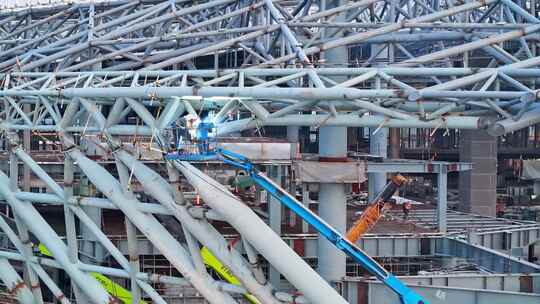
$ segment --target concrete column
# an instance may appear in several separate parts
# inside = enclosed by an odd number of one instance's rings
[[[320,184],[319,189],[319,215],[339,232],[345,233],[346,229],[346,211],[345,184]],[[345,254],[336,248],[322,236],[319,236],[318,245],[318,272],[325,279],[330,282],[335,281],[341,281],[345,274],[346,262],[346,258]],[[342,161],[346,160],[347,154],[347,127],[323,127],[319,129],[319,153],[321,161]],[[347,47],[340,47],[321,52],[321,59],[325,59],[327,67],[347,67],[349,59]],[[329,9],[343,5],[347,2],[343,0],[321,0],[321,9]],[[333,36],[337,38],[343,36],[343,32],[333,28],[323,29],[323,37]],[[343,13],[336,15],[335,22],[344,22],[347,15]],[[332,79],[336,81],[341,81],[346,80],[342,77],[333,77]]]
[[[497,138],[489,135],[484,131],[462,130],[460,136],[460,161],[465,162],[470,162],[474,165],[471,171],[460,172],[459,185],[461,200],[460,208],[462,211],[491,216],[496,216],[496,197],[497,175]]]
[[[90,262],[88,258],[84,256],[93,257],[98,263],[103,261],[104,255],[104,249],[90,230],[84,225],[80,225],[80,233],[83,239],[80,250],[85,254],[80,257],[83,262]],[[84,150],[87,156],[96,156],[102,153],[102,151],[95,142],[87,139],[83,135],[80,145]],[[82,208],[85,212],[100,229],[102,228],[102,209],[100,208],[86,206]],[[84,196],[91,196],[93,191],[92,185],[91,184],[86,176],[81,176],[79,183],[79,195]],[[84,112],[81,118],[82,123],[87,124],[90,126],[97,126],[89,113]],[[92,132],[86,132],[89,136],[99,134]]]
[[[319,213],[324,220],[341,233],[345,233],[346,229],[346,207],[345,184],[321,184],[319,194]],[[337,281],[342,279],[345,275],[346,257],[344,253],[340,251],[331,243],[321,236],[319,236],[318,248],[319,266],[319,273],[326,279],[330,281]]]
[[[97,262],[102,262],[104,257],[104,249],[93,234],[85,225],[80,225],[80,231],[81,235],[84,241],[82,242],[81,251],[87,256],[93,257]],[[84,211],[101,230],[102,227],[102,210],[101,208],[85,206],[86,207],[81,207]],[[90,188],[92,186],[86,177],[81,177],[79,184],[80,188],[79,192],[81,196],[89,196],[93,195]],[[85,262],[91,262],[83,255],[80,259]]]
[[[300,151],[299,150],[299,126],[287,126],[287,139],[291,144],[291,159],[296,159],[297,155]],[[297,217],[295,213],[290,211],[289,214],[289,226],[294,227],[297,221]],[[295,197],[296,184],[288,177],[287,183],[290,188],[289,192]]]
[[[17,191],[18,184],[19,168],[18,163],[19,161],[15,153],[13,153],[10,149],[9,154],[9,162],[10,182],[10,187],[14,192]]]
[[[275,198],[268,193],[267,192],[267,197],[268,207],[270,226],[277,234],[281,234],[281,203]],[[281,174],[282,174],[280,166],[268,166],[268,177],[281,186]]]
[[[540,195],[540,180],[535,180],[533,186],[533,193],[536,195]]]
[[[299,153],[299,127],[297,126],[288,126],[287,129],[287,139],[291,144],[291,159],[295,159],[297,154]]]
[[[281,235],[281,230],[282,208],[281,203],[275,198],[268,193],[267,194],[267,199],[269,218],[269,223],[272,230],[276,232],[277,235]],[[282,187],[281,175],[282,177],[281,166],[268,166],[267,169],[268,177],[272,179],[276,183]],[[280,273],[270,264],[269,273],[269,280],[271,284],[277,288],[279,288],[281,279],[280,278]]]
[[[320,184],[319,193],[319,215],[332,226],[341,233],[345,233],[346,229],[346,207],[345,184]],[[322,236],[319,236],[318,245],[318,271],[322,277],[331,282],[341,280],[345,275],[346,257],[344,253],[339,250]],[[338,161],[346,159],[347,151],[347,127],[324,127],[319,130],[320,139],[319,144],[319,152],[321,161],[328,160]]]
[[[259,207],[262,202],[263,202],[263,197],[261,189],[259,186],[256,186],[255,191],[255,202]]]
[[[310,206],[309,189],[308,184],[304,183],[302,185],[302,202],[308,209]],[[308,233],[309,231],[309,225],[306,221],[302,220],[302,233]]]
[[[372,128],[370,131],[370,154],[380,156],[384,158],[388,158],[388,138],[389,132],[388,128]],[[375,197],[384,187],[386,183],[386,173],[368,173],[368,200],[372,201]],[[383,49],[387,46],[376,44],[372,46],[371,50],[374,54],[378,53],[377,60],[381,60],[382,62],[376,64],[380,66],[384,66],[388,60],[390,56],[389,48]],[[375,89],[382,89],[386,87],[385,83],[381,85],[381,81],[378,77],[375,82]],[[391,6],[393,9],[393,4]]]
[[[446,216],[447,202],[447,176],[446,167],[441,168],[441,173],[437,174],[437,187],[438,191],[437,204],[437,215],[438,231],[441,233],[446,233],[447,229],[447,220]]]
[[[319,131],[320,138],[319,145],[319,153],[321,160],[339,161],[339,160],[343,161],[346,160],[347,154],[347,127],[322,127]]]
[[[388,133],[388,128],[380,128],[377,132],[376,129],[370,129],[370,154],[380,156],[387,159]],[[372,201],[379,192],[383,189],[386,184],[386,173],[368,173],[368,200]]]

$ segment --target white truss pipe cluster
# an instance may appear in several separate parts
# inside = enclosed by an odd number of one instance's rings
[[[220,291],[209,276],[198,273],[195,269],[189,257],[189,253],[171,235],[153,216],[143,213],[138,210],[130,207],[134,204],[141,204],[134,197],[130,197],[123,192],[120,183],[116,180],[103,168],[86,157],[77,149],[72,149],[68,153],[78,164],[81,169],[98,189],[102,192],[115,204],[121,209],[132,222],[168,259],[183,275],[188,281],[202,293],[209,302],[217,304],[234,303],[236,302],[227,294]]]
[[[23,9],[28,8],[44,7],[54,5],[59,5],[63,4],[65,5],[72,4],[77,3],[75,4],[82,3],[93,3],[106,2],[109,0],[2,0],[0,3],[0,9],[5,10]]]
[[[33,206],[28,202],[24,202],[17,199],[11,189],[9,189],[9,178],[2,172],[0,172],[0,192],[8,204],[14,211],[20,219],[39,240],[45,245],[55,258],[56,261],[61,265],[71,278],[83,291],[87,297],[95,303],[99,303],[108,304],[115,301],[110,295],[108,295],[98,282],[94,278],[83,272],[78,268],[76,264],[72,263],[67,254],[68,249],[64,242],[60,239],[56,233]]]
[[[342,297],[304,261],[261,219],[248,207],[242,203],[223,186],[201,171],[186,162],[174,162],[174,166],[187,178],[190,183],[198,192],[207,204],[219,213],[252,244],[255,249],[260,253],[288,280],[303,293],[311,303],[347,303]]]
[[[211,250],[216,257],[234,273],[248,290],[259,299],[265,303],[280,303],[273,296],[271,286],[265,282],[258,282],[249,268],[248,263],[235,248],[229,248],[229,245],[220,233],[206,221],[194,219],[189,213],[188,209],[183,205],[177,204],[174,197],[174,193],[169,184],[158,174],[147,167],[128,153],[126,151],[118,150],[115,155],[131,169],[136,178],[139,179],[145,191],[153,197],[169,210],[202,244]]]
[[[391,1],[377,0],[341,1],[333,8],[324,8],[323,1],[147,0],[84,1],[31,0],[0,2],[0,133],[9,137],[46,131],[61,137],[66,151],[64,181],[55,180],[32,158],[28,147],[13,140],[8,153],[11,164],[9,175],[0,172],[0,197],[15,214],[16,231],[0,219],[0,227],[19,252],[0,251],[0,280],[9,285],[17,284],[20,303],[43,303],[41,291],[30,287],[41,280],[63,304],[69,302],[47,272],[47,267],[64,269],[73,284],[78,302],[105,303],[114,299],[86,272],[91,271],[129,280],[134,298],[149,297],[158,304],[167,302],[148,283],[157,281],[180,286],[192,286],[211,303],[236,303],[233,297],[248,291],[264,304],[291,301],[317,303],[345,303],[342,297],[284,243],[255,213],[206,175],[186,163],[167,163],[168,179],[137,158],[137,149],[119,145],[119,136],[146,137],[165,150],[167,128],[190,117],[213,111],[218,135],[224,136],[244,130],[272,126],[406,128],[486,130],[497,137],[540,123],[539,88],[540,69],[538,1],[485,0],[471,1]],[[137,228],[182,273],[183,279],[141,273],[137,263]],[[86,212],[86,207],[118,209],[126,218],[129,261]],[[81,262],[76,237],[75,218],[120,265],[119,269]],[[214,281],[205,271],[199,252],[200,246],[206,246],[240,280],[242,287]],[[283,293],[266,281],[256,257],[260,254],[304,295],[299,298]],[[67,236],[66,245],[32,204],[63,205]],[[85,154],[85,147],[74,145],[76,136],[93,141],[116,159],[116,172],[110,172]],[[48,188],[49,193],[32,193],[18,189],[19,174],[18,159]],[[212,225],[211,220],[227,221],[240,233],[248,258],[227,243],[224,237]],[[74,164],[105,197],[73,197]],[[212,209],[207,212],[191,205],[179,189],[180,171]],[[32,234],[52,252],[52,258],[38,260],[27,241]],[[177,240],[156,217],[180,222],[186,245]],[[137,180],[154,203],[142,204],[130,189],[132,179]],[[348,48],[351,60],[324,60],[333,48]],[[11,260],[22,261],[29,278],[18,278],[11,266]]]

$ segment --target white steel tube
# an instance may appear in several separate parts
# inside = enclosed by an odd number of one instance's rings
[[[23,304],[34,304],[35,302],[34,296],[28,287],[23,281],[19,275],[15,270],[8,260],[4,258],[0,258],[0,279],[4,284],[7,288],[8,292],[16,297],[19,302]]]
[[[279,302],[272,294],[272,289],[270,285],[263,285],[258,282],[242,257],[234,248],[229,248],[225,239],[209,224],[204,221],[197,220],[192,217],[186,207],[181,205],[176,204],[171,192],[169,184],[158,174],[147,167],[124,150],[117,150],[116,155],[128,168],[132,168],[134,176],[140,181],[145,192],[149,194],[157,200],[171,212],[184,226],[226,266],[232,271],[249,291],[261,301],[268,304],[273,303],[278,304]]]
[[[131,206],[141,203],[134,198],[125,195],[119,182],[105,169],[89,159],[78,149],[74,148],[67,153],[78,163],[80,168],[94,185],[111,200],[152,243],[183,275],[209,302],[215,304],[236,303],[236,301],[229,295],[218,290],[217,286],[209,276],[204,276],[197,272],[192,264],[187,251],[178,242],[152,215],[146,214]]]
[[[320,304],[343,304],[347,303],[342,297],[303,260],[261,219],[248,207],[231,194],[226,188],[187,162],[174,162],[175,167],[183,173],[190,183],[194,186],[206,203],[219,213],[237,230],[283,275],[294,286],[300,290],[311,303]]]
[[[2,194],[8,204],[22,221],[26,224],[29,229],[48,249],[52,254],[56,260],[64,269],[69,275],[76,285],[77,284],[89,299],[94,303],[99,303],[108,304],[115,301],[101,286],[95,279],[81,271],[76,264],[72,264],[67,254],[68,250],[64,242],[60,239],[56,233],[43,218],[31,203],[18,200],[9,188],[9,179],[4,173],[0,171],[0,194]]]

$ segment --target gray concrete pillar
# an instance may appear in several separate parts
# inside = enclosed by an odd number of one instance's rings
[[[281,235],[281,230],[282,208],[281,203],[275,198],[268,193],[267,194],[267,198],[269,218],[269,222],[271,229],[277,233],[275,234]],[[267,174],[270,179],[282,187],[282,171],[280,166],[267,166]],[[280,286],[280,274],[271,264],[269,267],[269,273],[268,277],[271,284],[276,287]]]
[[[346,209],[345,184],[320,184],[319,193],[319,215],[334,228],[341,233],[345,233],[346,229]],[[318,271],[322,277],[329,281],[339,281],[345,276],[346,258],[345,254],[339,250],[331,243],[323,237],[319,235],[318,246]],[[320,139],[319,144],[320,161],[342,161],[346,159],[347,153],[347,127],[324,127],[319,130]]]
[[[97,261],[102,262],[104,258],[104,249],[97,239],[93,234],[85,225],[80,225],[80,231],[83,241],[81,246],[81,250],[85,255],[81,255],[81,260],[85,262],[89,262],[92,261],[85,256],[92,257]],[[100,229],[102,228],[102,210],[99,208],[86,206],[82,208],[85,212]],[[92,196],[91,184],[86,177],[81,177],[79,184],[79,194],[82,196]]]
[[[443,233],[447,233],[447,219],[446,215],[447,207],[447,169],[445,165],[441,170],[441,173],[437,174],[437,189],[438,193],[437,200],[437,214],[438,232]]]
[[[17,191],[18,186],[19,168],[18,164],[19,162],[18,158],[15,153],[10,150],[9,151],[9,162],[10,182],[10,187],[14,192]]]
[[[370,154],[380,156],[384,158],[388,158],[388,141],[389,129],[387,128],[378,127],[370,129]],[[368,173],[368,200],[372,201],[376,196],[384,187],[386,183],[386,173]],[[390,58],[390,50],[386,45],[380,44],[374,44],[371,48],[372,54],[379,54],[375,57],[382,62],[376,63],[379,66],[384,66]],[[387,87],[385,83],[381,83],[381,81],[378,77],[375,82],[375,89],[382,89]]]
[[[536,195],[540,195],[540,180],[535,180],[533,186],[533,193]]]
[[[309,189],[308,184],[304,183],[302,185],[302,203],[308,208],[310,208],[310,201],[311,201],[309,197]],[[301,232],[304,233],[308,233],[309,231],[309,225],[306,221],[302,220],[302,227]]]
[[[299,126],[287,126],[287,139],[291,146],[291,159],[296,159],[300,151],[299,142]],[[289,191],[291,195],[295,196],[296,189],[296,185],[288,175],[287,178],[287,182],[289,187]],[[297,222],[297,217],[295,213],[289,210],[289,226],[294,227]]]
[[[345,184],[321,184],[319,194],[319,213],[324,220],[341,233],[345,233],[346,229],[346,207]],[[330,281],[337,281],[342,279],[345,275],[346,257],[344,253],[340,251],[331,243],[320,235],[318,246],[319,272],[324,278]]]
[[[484,131],[470,130],[462,130],[460,136],[460,161],[465,162],[471,162],[473,166],[472,170],[460,172],[459,181],[459,186],[461,201],[460,208],[462,211],[491,216],[496,216],[496,198],[497,176],[497,138],[491,136]]]
[[[291,159],[295,159],[297,155],[300,151],[299,150],[299,127],[297,126],[288,126],[287,129],[287,139],[291,144]]]
[[[339,232],[345,233],[346,229],[346,211],[345,184],[320,184],[319,191],[319,215]],[[345,254],[336,248],[328,241],[323,237],[319,235],[318,246],[318,271],[321,276],[329,282],[340,281],[345,276],[346,260]],[[319,129],[319,153],[321,161],[345,161],[347,157],[347,127],[323,127]],[[348,47],[339,47],[321,52],[321,59],[326,60],[327,67],[347,67],[349,63]],[[347,2],[343,0],[321,0],[320,4],[322,9],[329,9],[343,5]],[[323,37],[339,37],[343,36],[343,30],[329,28],[323,30]],[[336,16],[335,21],[340,22],[345,21],[347,14],[341,13]],[[339,82],[346,79],[335,75],[332,79]]]
[[[267,192],[267,197],[268,207],[270,226],[277,234],[281,234],[281,203],[275,198],[268,193]],[[282,174],[280,166],[268,166],[267,170],[268,177],[273,181],[282,187]]]
[[[370,129],[370,154],[380,156],[387,159],[388,135],[388,128],[381,128],[377,131],[376,129]],[[379,192],[383,189],[386,184],[386,173],[368,173],[368,200],[372,201]]]

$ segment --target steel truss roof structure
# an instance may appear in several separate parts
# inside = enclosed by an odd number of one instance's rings
[[[441,0],[416,0],[306,1],[283,0],[146,1],[142,0],[50,5],[0,13],[0,128],[10,142],[10,172],[0,172],[0,194],[16,215],[17,232],[0,217],[0,226],[18,251],[0,251],[1,279],[20,287],[13,291],[22,303],[40,302],[39,277],[62,303],[70,303],[43,267],[63,268],[73,282],[78,300],[109,304],[112,299],[87,272],[92,271],[130,279],[135,300],[143,292],[157,303],[166,303],[148,282],[192,285],[211,303],[236,303],[232,295],[248,291],[264,303],[276,303],[294,296],[275,292],[262,274],[254,252],[259,252],[303,294],[296,302],[345,303],[344,299],[325,282],[249,209],[205,174],[183,163],[170,164],[168,180],[157,174],[120,143],[118,135],[147,135],[161,142],[164,129],[181,116],[212,108],[218,133],[223,135],[261,126],[351,126],[381,128],[484,129],[494,135],[502,135],[540,122],[539,90],[536,83],[540,75],[538,48],[540,23],[536,1],[487,0],[471,1]],[[76,164],[103,195],[126,215],[130,259],[125,258],[82,209],[73,195],[73,168]],[[18,161],[22,162],[47,185],[55,200],[64,201],[67,246],[31,203],[40,197],[17,195]],[[21,145],[19,131],[52,131],[60,136],[66,157],[62,186],[42,169]],[[201,192],[206,203],[241,233],[248,258],[229,248],[223,236],[206,220],[194,217],[177,185],[180,171]],[[140,272],[135,245],[135,228],[142,232],[185,278],[150,275]],[[129,187],[133,177],[143,184],[144,190],[183,224],[187,247],[174,238],[150,212],[145,212]],[[85,226],[120,265],[118,270],[79,261],[75,217]],[[104,142],[116,159],[117,178],[86,156],[73,134],[103,134]],[[200,244],[206,246],[241,280],[243,288],[217,282],[205,273],[198,251]],[[27,240],[31,232],[49,249],[54,259],[36,259]],[[30,284],[17,285],[21,280],[7,260],[23,260]],[[126,124],[126,116],[137,116],[144,125]],[[330,52],[342,52],[344,61]]]

